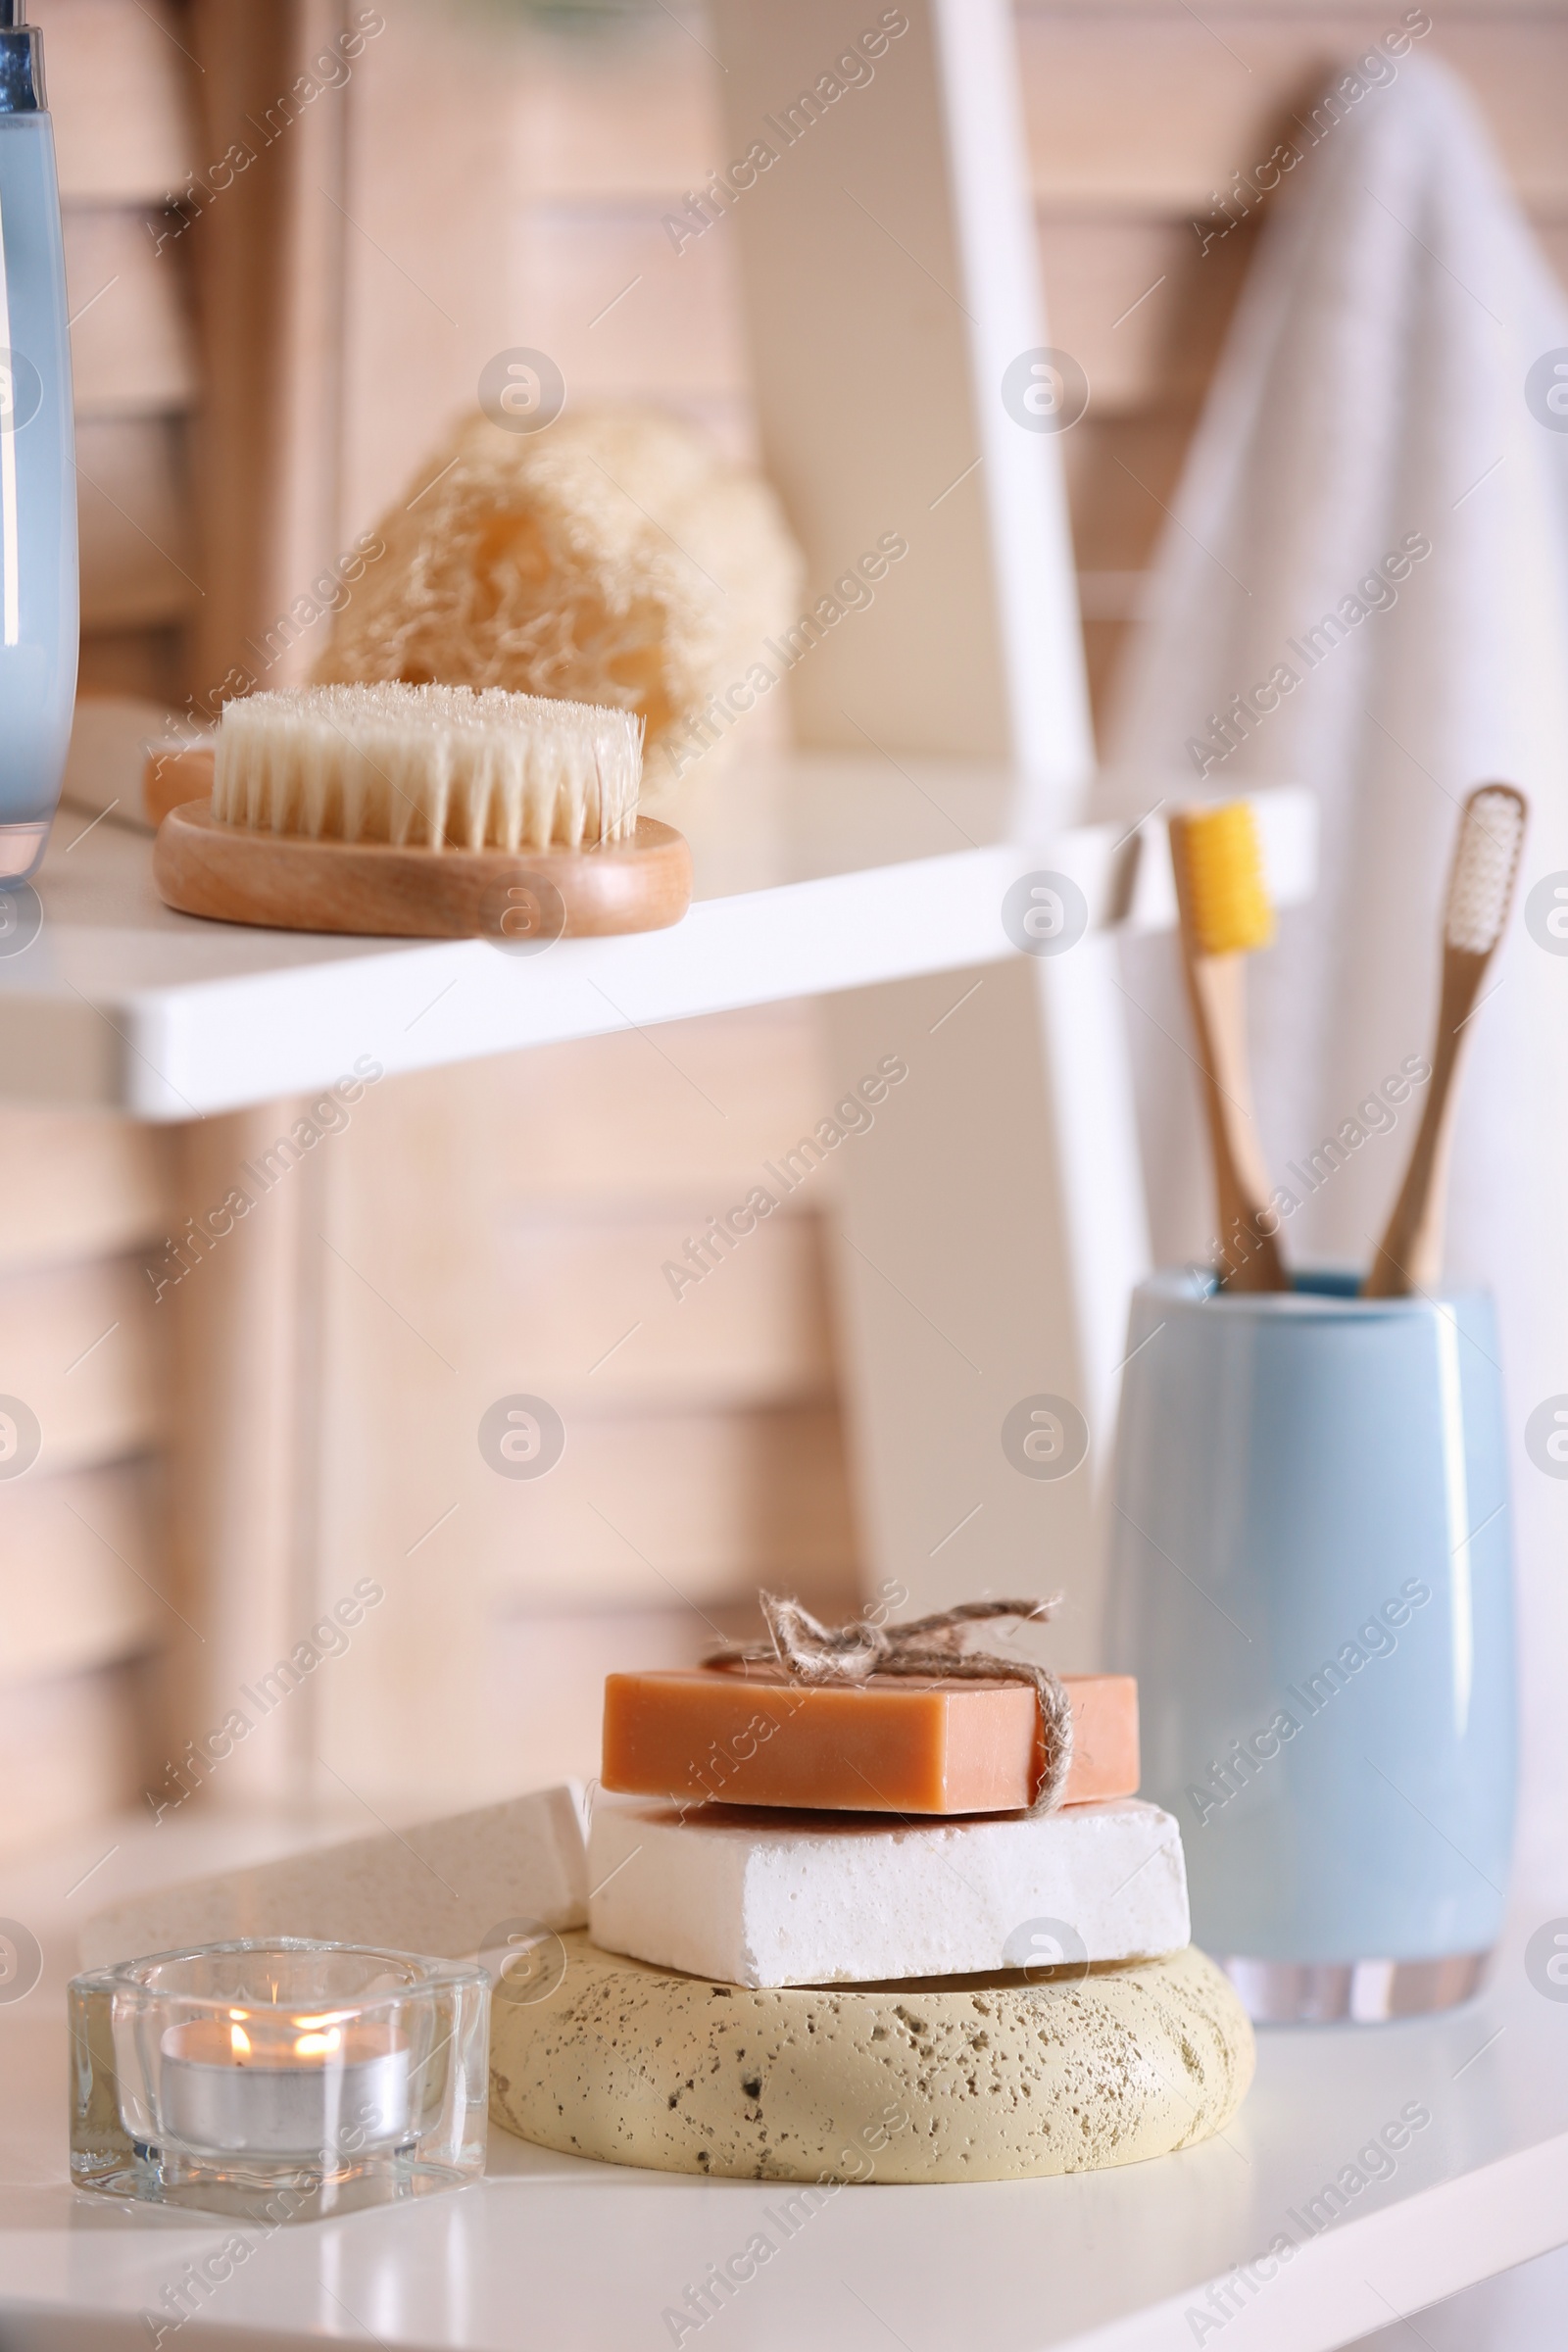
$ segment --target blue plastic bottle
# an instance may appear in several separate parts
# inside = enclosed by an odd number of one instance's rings
[[[72,726],[78,646],[77,541],[72,384],[63,242],[52,125],[45,104],[40,32],[20,22],[25,0],[0,0],[0,891],[17,889],[41,860],[60,790]]]

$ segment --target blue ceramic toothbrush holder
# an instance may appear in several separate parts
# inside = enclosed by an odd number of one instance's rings
[[[1145,1793],[1174,1813],[1183,1830],[1197,1940],[1221,1959],[1258,2021],[1373,2020],[1446,2007],[1473,1992],[1502,1921],[1515,1808],[1515,1645],[1504,1424],[1494,1315],[1485,1294],[1377,1300],[1355,1297],[1353,1277],[1307,1275],[1291,1294],[1221,1294],[1206,1271],[1156,1274],[1134,1293],[1118,1435],[1110,1610],[1111,1663],[1140,1678]]]

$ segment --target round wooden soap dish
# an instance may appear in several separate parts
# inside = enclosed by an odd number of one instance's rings
[[[430,938],[479,937],[519,956],[537,952],[563,936],[590,937],[653,930],[679,922],[691,901],[693,863],[684,836],[658,820],[640,816],[631,840],[585,849],[519,853],[403,847],[254,832],[215,820],[207,802],[189,801],[165,814],[154,845],[153,875],[163,902],[179,911],[236,923],[318,932]]]

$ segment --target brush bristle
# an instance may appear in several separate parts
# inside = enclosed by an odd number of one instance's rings
[[[516,851],[588,846],[624,839],[635,826],[641,772],[642,723],[627,711],[494,689],[381,683],[267,691],[224,704],[219,736],[212,808],[215,819],[249,830],[413,847]]]
[[[1261,855],[1252,808],[1246,801],[1184,813],[1179,825],[1197,947],[1206,956],[1249,952],[1267,946],[1274,937],[1273,912],[1262,868]]]
[[[1461,815],[1445,918],[1445,945],[1470,954],[1488,954],[1494,947],[1506,923],[1521,854],[1527,811],[1524,796],[1508,785],[1486,785],[1471,793]]]

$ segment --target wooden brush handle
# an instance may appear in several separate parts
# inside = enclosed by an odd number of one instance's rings
[[[1432,1291],[1442,1279],[1448,1168],[1457,1102],[1456,1075],[1466,1037],[1464,1026],[1474,1006],[1491,955],[1445,949],[1440,1010],[1429,1091],[1404,1182],[1361,1291],[1364,1297],[1392,1298]]]
[[[1225,1288],[1250,1292],[1284,1291],[1292,1288],[1274,1234],[1259,1229],[1270,1200],[1270,1186],[1254,1127],[1246,1043],[1244,955],[1203,955],[1193,903],[1185,824],[1178,816],[1170,822],[1170,848],[1180,921],[1180,941],[1200,1069],[1213,1163]]]
[[[1254,1127],[1246,1049],[1244,957],[1240,955],[1209,956],[1186,954],[1187,979],[1204,1083],[1204,1103],[1212,1152],[1226,1289],[1249,1292],[1284,1291],[1291,1287],[1273,1231],[1262,1231],[1260,1221],[1269,1205],[1270,1188]]]
[[[683,917],[692,894],[692,855],[683,835],[657,820],[641,817],[627,840],[579,850],[556,848],[524,853],[418,848],[254,832],[215,820],[206,801],[173,809],[164,820],[153,847],[153,876],[163,902],[179,911],[232,922],[316,932],[420,938],[488,938],[496,947],[529,954],[561,937],[586,938],[665,928]]]

